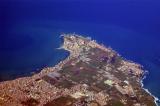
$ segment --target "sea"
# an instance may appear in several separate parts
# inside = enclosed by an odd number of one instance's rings
[[[143,81],[144,88],[148,89],[148,91],[156,97],[160,98],[160,0],[0,0],[0,81],[12,80],[20,77],[29,76],[33,74],[38,72],[45,67],[51,67],[55,65],[62,60],[66,58],[69,54],[68,51],[56,49],[61,46],[63,42],[63,39],[59,37],[61,33],[74,33],[79,34],[85,37],[90,37],[98,42],[98,43],[103,44],[115,50],[123,57],[143,65],[144,69],[148,71],[148,73]]]

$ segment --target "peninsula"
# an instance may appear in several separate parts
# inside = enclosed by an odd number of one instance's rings
[[[70,52],[70,55],[63,61],[62,61],[53,67],[49,67],[42,69],[40,73],[27,77],[20,78],[10,81],[0,82],[0,106],[156,106],[155,102],[153,97],[146,92],[141,85],[141,81],[145,73],[141,65],[135,63],[127,60],[123,58],[116,52],[110,48],[99,44],[95,41],[90,38],[85,38],[79,35],[73,34],[64,34],[62,35],[64,42],[62,48]]]

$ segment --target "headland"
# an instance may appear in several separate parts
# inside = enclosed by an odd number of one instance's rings
[[[141,82],[145,73],[141,65],[127,60],[122,57],[115,51],[110,48],[104,46],[99,44],[94,40],[90,38],[85,38],[79,35],[73,34],[62,34],[64,41],[62,48],[70,52],[70,55],[63,61],[62,61],[53,67],[47,67],[41,70],[41,72],[36,74],[32,76],[20,78],[10,81],[0,82],[0,105],[5,106],[156,106],[154,101],[154,97],[144,90]]]

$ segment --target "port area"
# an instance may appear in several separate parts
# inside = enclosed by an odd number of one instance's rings
[[[142,87],[141,82],[144,72],[141,65],[135,63],[124,59],[116,52],[110,48],[99,44],[95,41],[89,38],[85,38],[79,35],[73,34],[63,34],[64,43],[62,48],[70,52],[70,56],[60,63],[53,67],[48,67],[44,68],[41,72],[32,76],[28,77],[21,78],[10,81],[0,82],[0,106],[36,106],[155,106],[154,98],[145,91]]]

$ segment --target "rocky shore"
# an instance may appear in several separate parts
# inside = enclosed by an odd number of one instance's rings
[[[70,55],[63,61],[62,61],[53,67],[49,67],[45,68],[39,73],[32,76],[20,78],[10,81],[0,82],[0,106],[156,106],[154,101],[154,97],[144,90],[141,83],[144,73],[142,66],[133,62],[123,59],[118,53],[111,49],[97,43],[89,38],[85,38],[81,36],[74,34],[63,34],[64,43],[62,48],[70,52]]]

